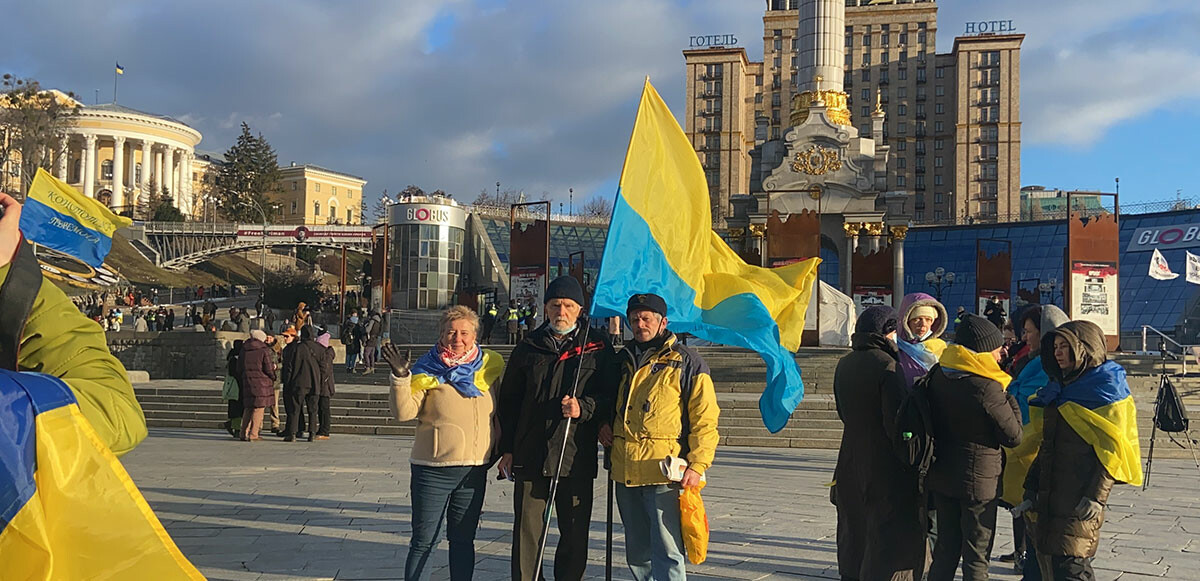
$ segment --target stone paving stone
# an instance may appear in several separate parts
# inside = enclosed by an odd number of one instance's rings
[[[411,528],[408,498],[410,438],[340,435],[318,446],[270,439],[257,446],[242,446],[217,432],[155,428],[148,439],[122,461],[184,553],[211,579],[402,579]],[[720,448],[704,496],[712,530],[708,562],[689,566],[689,579],[836,579],[836,511],[828,502],[828,484],[837,455],[831,450]],[[1197,471],[1190,461],[1156,459],[1151,489],[1144,492],[1128,485],[1114,488],[1098,557],[1094,563],[1099,581],[1150,579],[1200,579],[1200,497],[1196,493]],[[477,579],[507,579],[512,536],[512,485],[491,480],[476,541]],[[597,480],[587,579],[603,579],[606,484]],[[614,526],[614,579],[631,579],[624,562],[624,534],[618,518]],[[449,578],[447,544],[443,538],[432,558],[432,580]],[[1011,549],[1011,520],[1001,513],[994,555]],[[992,578],[1001,581],[1018,579],[1009,567],[993,562]],[[551,531],[549,555],[557,544],[557,533]]]

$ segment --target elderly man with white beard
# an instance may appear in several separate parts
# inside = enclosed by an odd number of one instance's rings
[[[498,415],[501,425],[499,475],[515,481],[514,502],[514,537],[511,562],[513,579],[530,580],[541,579],[539,548],[551,483],[556,476],[559,480],[554,506],[561,538],[554,555],[554,580],[580,580],[586,570],[588,537],[593,501],[593,482],[597,475],[597,442],[599,426],[611,417],[615,392],[614,353],[603,331],[590,327],[580,318],[587,301],[578,280],[564,275],[551,282],[545,294],[545,322],[514,347],[500,388]]]

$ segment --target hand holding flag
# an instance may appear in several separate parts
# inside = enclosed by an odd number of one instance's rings
[[[0,192],[0,267],[4,267],[11,262],[21,242],[21,234],[19,228],[22,206],[17,200],[6,194]]]
[[[112,237],[116,230],[132,223],[130,219],[116,215],[98,202],[81,194],[69,185],[55,178],[40,167],[29,189],[20,221],[20,230],[30,241],[70,255],[94,267],[101,265],[111,249]]]

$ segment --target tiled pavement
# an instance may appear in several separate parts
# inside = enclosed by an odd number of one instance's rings
[[[335,435],[330,441],[285,443],[275,438],[253,443],[238,442],[219,432],[154,429],[148,439],[122,460],[182,550],[210,579],[402,579],[409,532],[408,457],[411,439],[401,437]],[[688,567],[691,579],[836,579],[835,510],[828,502],[826,488],[837,453],[821,450],[721,448],[704,494],[713,534],[707,563]],[[1155,460],[1153,486],[1147,491],[1119,485],[1110,500],[1110,513],[1095,566],[1100,581],[1160,578],[1200,580],[1200,471],[1188,460]],[[511,485],[492,480],[477,541],[476,580],[507,579],[511,533]],[[588,574],[590,579],[604,579],[604,481],[598,479]],[[614,527],[614,579],[631,578],[623,563],[623,538],[619,521]],[[1010,520],[1002,513],[995,554],[1007,553],[1011,544]],[[433,579],[448,579],[446,543],[442,541],[434,559]],[[993,579],[1016,579],[1009,569],[993,564]]]

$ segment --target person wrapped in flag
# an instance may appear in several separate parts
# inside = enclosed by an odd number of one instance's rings
[[[1024,483],[1024,501],[1013,510],[1014,514],[1024,514],[1031,528],[1041,574],[1046,579],[1092,578],[1091,560],[1095,556],[1109,494],[1114,483],[1141,484],[1143,477],[1136,421],[1136,410],[1123,366],[1107,359],[1106,339],[1100,327],[1088,321],[1073,321],[1063,324],[1042,340],[1041,360],[1050,382],[1030,400],[1032,418],[1034,409],[1042,409],[1041,445]]]
[[[163,579],[199,579],[203,578],[177,549],[116,457],[130,450],[147,436],[145,420],[123,365],[109,352],[102,328],[79,312],[62,291],[44,278],[29,245],[22,240],[22,206],[15,199],[0,193],[0,391],[0,499],[0,577],[18,579],[148,578]]]

